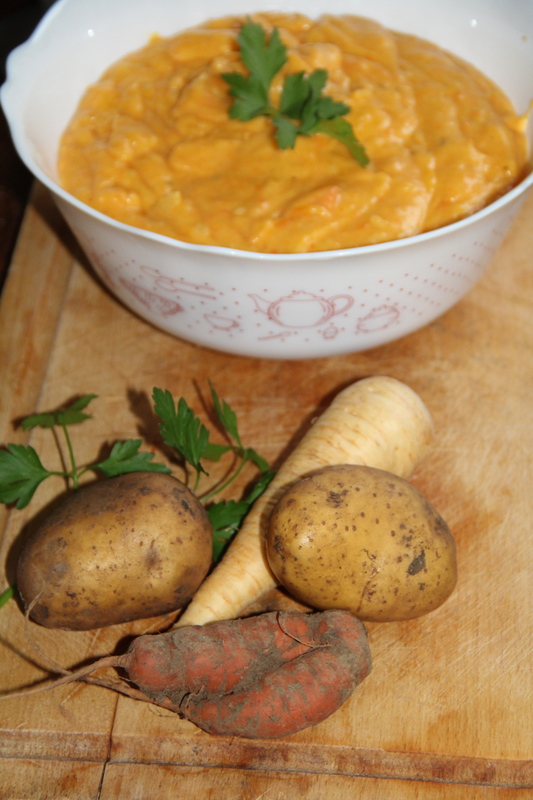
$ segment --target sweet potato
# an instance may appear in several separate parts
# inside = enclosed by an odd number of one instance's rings
[[[191,721],[210,734],[249,738],[274,738],[292,734],[323,721],[342,705],[371,670],[372,663],[365,628],[351,613],[343,610],[306,614],[295,611],[273,612],[253,617],[173,630],[163,634],[141,636],[135,639],[125,655],[105,658],[88,667],[59,679],[49,688],[77,680],[91,680],[135,698],[162,706]],[[114,681],[87,677],[102,667],[122,667],[138,689]]]

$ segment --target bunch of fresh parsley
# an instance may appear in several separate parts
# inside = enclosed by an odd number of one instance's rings
[[[259,116],[271,116],[276,129],[276,139],[281,149],[294,148],[297,136],[321,132],[338,140],[347,146],[356,160],[363,166],[368,164],[369,160],[364,148],[355,136],[351,124],[342,117],[351,111],[348,105],[321,94],[327,80],[327,70],[317,69],[307,76],[302,72],[287,75],[284,80],[279,109],[271,106],[269,96],[270,85],[275,76],[287,61],[286,48],[280,38],[278,29],[274,27],[267,44],[265,31],[262,26],[249,20],[241,28],[238,39],[242,63],[249,69],[249,75],[245,76],[240,73],[222,73],[222,77],[230,86],[230,94],[234,99],[229,112],[231,118],[247,121]]]
[[[218,561],[228,542],[238,529],[253,502],[264,490],[273,476],[266,461],[253,449],[243,447],[238,430],[236,415],[225,401],[221,402],[214,388],[210,386],[214,409],[221,425],[233,443],[221,445],[209,442],[210,433],[182,397],[176,405],[170,392],[157,388],[153,390],[154,410],[161,421],[159,428],[164,442],[178,453],[197,473],[193,491],[197,490],[201,474],[209,475],[201,461],[217,461],[226,453],[231,452],[241,460],[236,470],[224,481],[199,499],[204,503],[213,528],[213,559]],[[51,429],[57,426],[63,430],[70,461],[70,469],[51,471],[45,468],[33,446],[10,444],[0,451],[0,502],[7,504],[15,503],[18,510],[27,507],[40,483],[52,475],[64,476],[77,490],[80,477],[88,471],[99,471],[108,478],[132,472],[144,471],[172,473],[167,466],[153,461],[153,452],[139,452],[142,440],[132,439],[115,443],[107,459],[79,469],[76,463],[68,428],[92,417],[84,411],[97,394],[86,394],[62,410],[29,416],[22,421],[23,430],[39,427]],[[211,503],[212,497],[226,488],[238,475],[247,462],[253,462],[260,470],[260,477],[249,495],[244,499],[237,502],[233,500]]]

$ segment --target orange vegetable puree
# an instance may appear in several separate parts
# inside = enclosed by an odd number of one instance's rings
[[[237,37],[244,16],[214,20],[167,39],[154,37],[145,48],[118,61],[86,92],[61,142],[59,158],[60,183],[69,192],[98,211],[130,225],[189,242],[272,253],[296,253],[369,245],[425,232],[470,215],[510,189],[524,176],[527,160],[524,117],[517,116],[510,102],[494,84],[465,62],[414,36],[392,32],[369,20],[351,16],[323,16],[317,22],[298,14],[265,13],[251,16],[269,32],[276,25],[287,48],[288,61],[271,85],[271,103],[277,106],[285,74],[326,68],[329,76],[324,93],[350,106],[349,119],[371,162],[362,168],[345,145],[326,135],[298,136],[294,149],[279,149],[271,119],[262,116],[247,123],[229,118],[230,90],[220,73],[246,70],[240,59]]]

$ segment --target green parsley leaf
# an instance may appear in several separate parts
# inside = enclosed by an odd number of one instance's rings
[[[7,450],[0,450],[0,502],[7,504],[17,501],[16,509],[22,509],[28,505],[40,483],[52,474],[44,468],[35,450],[30,446],[26,447],[22,445],[9,444]]]
[[[242,450],[242,445],[238,430],[236,414],[225,400],[221,402],[213,386],[209,383],[214,406],[218,418],[223,427],[236,442]]]
[[[322,119],[326,119],[328,120],[348,114],[350,110],[349,106],[341,102],[335,101],[331,98],[327,96],[320,98],[317,104],[317,110],[318,116]]]
[[[91,401],[98,396],[95,394],[87,394],[75,401],[69,406],[57,412],[49,412],[28,416],[22,422],[22,429],[25,431],[36,427],[51,428],[57,425],[68,425],[79,424],[92,416],[82,412]]]
[[[308,93],[308,97],[304,105],[301,117],[300,133],[308,135],[312,132],[315,125],[319,118],[319,108],[323,99],[321,93],[327,82],[327,72],[324,70],[316,70],[307,78]]]
[[[249,20],[247,24],[242,26],[238,38],[242,62],[249,70],[257,88],[261,95],[265,106],[269,105],[269,91],[272,80],[287,61],[286,48],[280,38],[278,29],[274,27],[267,45],[266,43],[266,34],[262,26]]]
[[[300,133],[298,126],[294,124],[291,120],[279,114],[273,117],[273,121],[276,128],[275,137],[281,149],[294,148],[299,131]]]
[[[350,107],[327,96],[323,97],[322,93],[327,81],[327,71],[322,69],[314,70],[308,77],[302,72],[287,75],[284,80],[279,109],[270,106],[269,91],[271,82],[277,73],[287,62],[286,48],[281,39],[277,28],[273,29],[267,45],[265,32],[261,25],[249,21],[241,26],[238,38],[242,63],[250,70],[248,77],[238,73],[222,73],[221,77],[230,85],[230,95],[234,100],[229,111],[230,118],[246,122],[258,116],[271,116],[276,130],[275,137],[281,149],[294,148],[298,135],[321,133],[331,136],[346,145],[356,160],[364,167],[369,161],[363,146],[357,139],[349,121],[340,119],[350,111]]]
[[[15,585],[8,587],[0,596],[0,608],[7,603],[10,599],[14,597],[16,588],[16,586]]]
[[[221,75],[231,87],[230,94],[235,100],[230,109],[229,115],[233,119],[238,119],[242,121],[249,121],[254,118],[263,114],[265,106],[264,99],[255,82],[252,78],[247,78],[239,73],[225,73]]]
[[[253,449],[251,448],[247,448],[242,452],[243,460],[248,461],[252,461],[260,469],[261,473],[267,473],[269,469],[268,462]]]
[[[280,100],[280,105],[279,110],[280,114],[291,119],[300,120],[302,115],[303,107],[309,96],[309,85],[304,72],[300,72],[287,75],[285,79]]]
[[[257,465],[262,473],[268,471],[269,467],[268,462],[263,458],[252,448],[244,448],[242,444],[238,429],[236,414],[225,400],[221,401],[211,383],[209,381],[214,407],[218,418],[222,426],[238,445],[238,452],[245,461],[251,461]],[[230,446],[213,446],[219,448],[224,452],[233,448]]]
[[[163,464],[159,463],[150,463],[155,455],[149,452],[138,453],[139,449],[142,444],[142,440],[133,440],[129,440],[115,443],[108,459],[90,467],[90,469],[97,469],[102,472],[109,478],[128,473],[143,471],[155,472],[171,474],[171,470]]]
[[[48,429],[53,427],[57,424],[56,415],[52,413],[43,413],[41,414],[31,415],[22,420],[21,426],[24,431],[37,427],[48,428]]]
[[[246,499],[238,502],[233,500],[217,502],[209,506],[206,510],[213,529],[213,561],[217,563],[225,551],[226,547],[240,527],[246,515],[255,501],[265,490],[276,473],[270,471],[263,473]]]
[[[208,444],[209,432],[183,398],[180,398],[176,407],[170,391],[153,388],[153,394],[154,410],[158,417],[162,420],[159,429],[165,443],[177,451],[198,473],[208,474],[201,464],[201,459],[204,455]]]
[[[268,486],[276,474],[275,471],[266,470],[255,484],[250,494],[247,496],[246,501],[250,507],[255,501],[265,490]]]
[[[325,133],[341,142],[347,146],[354,157],[363,166],[369,165],[369,159],[363,146],[355,137],[351,125],[344,119],[338,117],[334,119],[322,119],[317,122],[314,129],[315,131]]]
[[[218,462],[222,456],[226,453],[230,451],[234,451],[234,447],[231,445],[222,445],[208,442],[203,454],[203,458],[214,462]]]
[[[216,564],[220,559],[227,545],[239,528],[245,515],[249,509],[248,503],[244,501],[237,502],[233,500],[223,501],[212,504],[207,509],[207,513],[213,529],[213,560]]]

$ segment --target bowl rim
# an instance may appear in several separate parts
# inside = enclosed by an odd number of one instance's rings
[[[120,231],[147,240],[173,247],[178,250],[257,261],[282,262],[320,261],[328,259],[342,259],[384,253],[394,249],[417,245],[452,234],[474,224],[511,203],[530,188],[533,183],[532,153],[530,151],[528,162],[529,171],[521,181],[509,191],[471,215],[439,228],[414,235],[375,244],[349,248],[301,253],[268,253],[211,245],[195,244],[123,223],[102,213],[71,195],[42,170],[31,155],[25,141],[24,131],[10,104],[10,92],[15,94],[17,63],[39,38],[42,31],[67,0],[60,0],[51,7],[40,21],[28,39],[10,52],[6,61],[6,79],[0,87],[0,100],[17,153],[31,173],[54,194],[66,203],[96,220]]]

